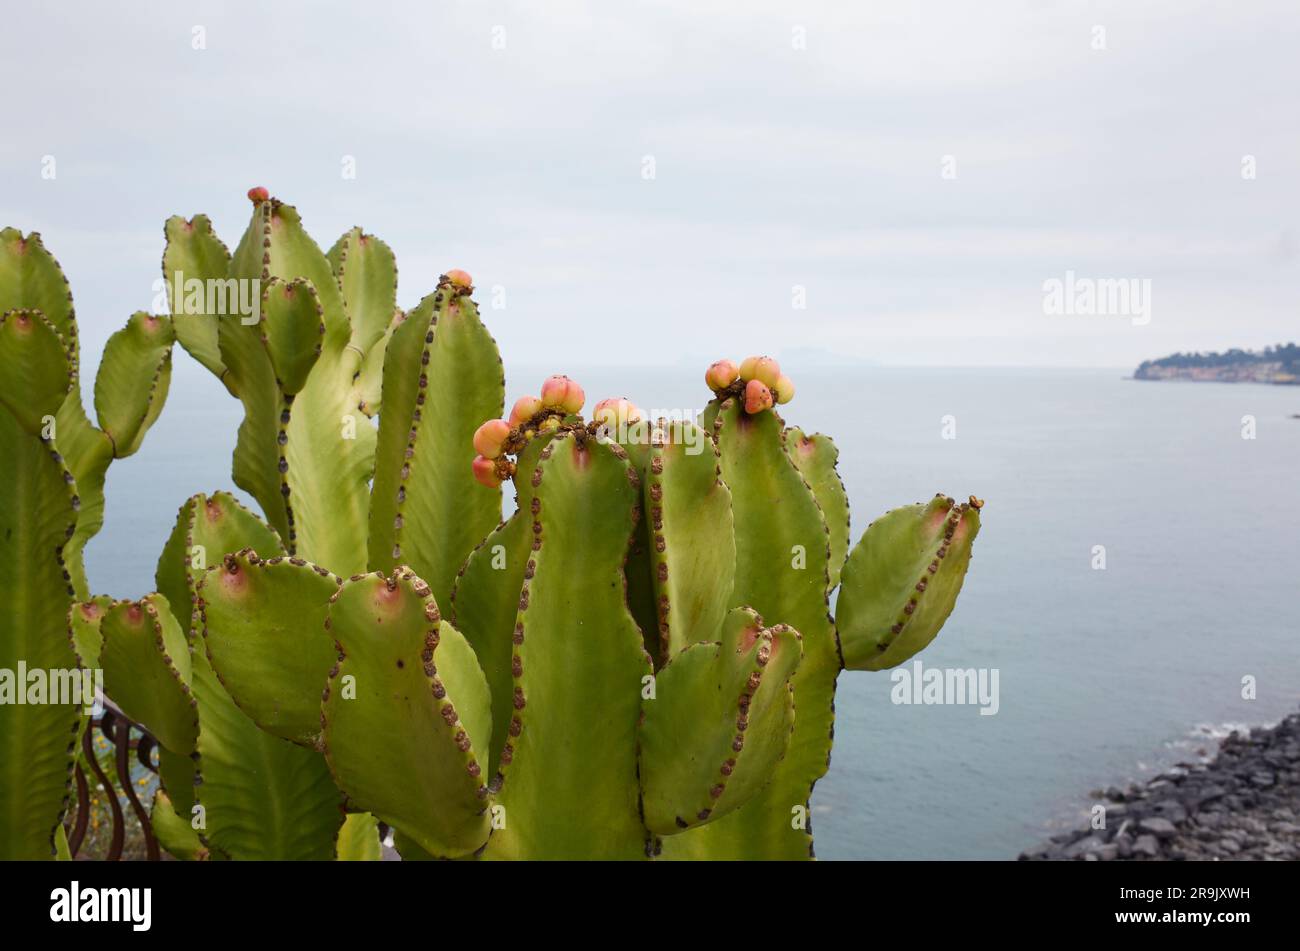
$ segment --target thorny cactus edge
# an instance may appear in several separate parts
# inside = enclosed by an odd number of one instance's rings
[[[75,670],[80,647],[69,638],[69,613],[74,600],[89,599],[82,550],[103,523],[105,473],[112,460],[134,454],[161,411],[170,381],[173,332],[169,318],[138,312],[107,341],[92,389],[98,425],[92,423],[83,405],[78,330],[70,288],[59,265],[37,234],[0,229],[0,446],[0,634],[0,670]],[[53,858],[64,843],[62,820],[67,809],[81,734],[88,722],[80,705],[0,703],[0,860]],[[94,659],[82,657],[79,661],[94,667]]]
[[[159,561],[157,613],[169,603],[189,635],[190,681],[170,679],[190,689],[200,721],[194,754],[163,750],[163,784],[178,819],[202,804],[209,826],[197,838],[182,827],[169,851],[235,857],[351,857],[379,816],[394,828],[403,856],[807,858],[812,834],[798,815],[828,763],[835,681],[841,668],[877,669],[904,661],[933,637],[954,605],[979,523],[978,506],[943,498],[887,513],[848,551],[848,508],[829,439],[786,427],[773,407],[793,398],[794,386],[770,357],[713,365],[707,379],[715,395],[699,424],[653,425],[624,397],[600,402],[589,424],[580,417],[586,394],[567,377],[548,379],[540,397],[522,397],[501,431],[504,385],[495,344],[478,319],[467,273],[448,271],[435,292],[406,314],[394,308],[396,269],[385,246],[354,228],[325,256],[304,232],[295,210],[255,190],[253,221],[231,256],[202,217],[169,220],[165,266],[193,263],[217,279],[256,274],[265,297],[258,325],[174,313],[177,338],[245,403],[234,475],[267,512],[267,524],[221,493],[189,500]],[[338,416],[354,409],[379,415],[379,433],[342,447]],[[240,756],[249,743],[272,765],[262,783],[241,778]],[[319,490],[344,503],[345,517],[331,522],[313,502]],[[514,483],[518,508],[501,523],[500,482]],[[837,626],[827,608],[842,571]],[[348,476],[325,472],[342,454]],[[345,266],[357,248],[367,265]]]

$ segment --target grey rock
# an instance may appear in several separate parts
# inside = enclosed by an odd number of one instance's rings
[[[1183,823],[1187,818],[1187,811],[1183,805],[1174,799],[1167,799],[1155,804],[1152,810],[1153,815],[1166,819],[1175,825]]]
[[[1144,832],[1155,836],[1161,839],[1168,839],[1174,837],[1177,833],[1177,829],[1170,820],[1158,817],[1151,817],[1142,820],[1139,824],[1139,829]]]
[[[1207,804],[1223,797],[1227,791],[1224,787],[1216,784],[1210,784],[1199,788],[1193,801],[1196,808],[1199,808]]]
[[[1203,861],[1238,860],[1293,861],[1300,859],[1300,714],[1292,714],[1274,728],[1259,728],[1224,739],[1212,761],[1179,763],[1147,783],[1093,790],[1093,799],[1105,806],[1106,829],[1081,828],[1058,833],[1036,847],[1021,853],[1021,859],[1098,861],[1167,859]]]
[[[1067,847],[1064,851],[1064,857],[1069,858],[1085,857],[1097,851],[1106,845],[1104,839],[1096,835],[1090,835],[1075,842]]]
[[[1137,838],[1132,847],[1132,851],[1134,855],[1145,856],[1151,858],[1156,858],[1159,854],[1159,845],[1155,835],[1142,835]]]

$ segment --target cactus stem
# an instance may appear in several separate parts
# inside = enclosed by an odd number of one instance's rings
[[[962,514],[972,509],[978,511],[984,502],[971,495],[969,503],[956,504],[954,500],[939,493],[935,497],[943,500],[944,508],[936,511],[937,521],[945,522],[942,540],[926,570],[929,575],[936,575],[940,560],[945,558],[957,532],[964,534],[967,524]],[[882,654],[889,649],[904,629],[908,621],[915,612],[929,585],[928,579],[923,575],[915,585],[915,594],[904,604],[901,614],[889,630],[889,636],[882,638],[875,649]]]

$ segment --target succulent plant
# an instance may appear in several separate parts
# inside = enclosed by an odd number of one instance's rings
[[[83,547],[103,524],[105,474],[112,460],[134,454],[161,410],[170,382],[172,331],[169,319],[138,312],[107,342],[93,388],[98,427],[91,423],[82,401],[77,325],[68,283],[38,234],[0,229],[0,446],[0,662],[0,670],[12,676],[11,689],[23,690],[18,671],[76,671],[79,650],[69,638],[69,611],[74,599],[90,599],[83,564]],[[11,696],[0,703],[0,859],[53,857],[62,839],[61,819],[67,807],[79,736],[86,723],[82,705],[56,702],[16,703]]]
[[[829,761],[835,687],[840,670],[894,667],[928,644],[952,610],[968,564],[982,503],[936,499],[886,513],[850,548],[848,504],[830,439],[786,427],[774,408],[792,400],[795,385],[768,356],[714,363],[705,377],[715,396],[700,420],[651,420],[626,397],[599,401],[587,422],[581,385],[555,375],[503,417],[505,389],[496,345],[477,316],[468,273],[448,270],[434,292],[406,314],[395,310],[395,267],[385,245],[354,228],[326,255],[307,237],[295,210],[254,189],[254,216],[236,254],[227,255],[205,218],[169,220],[165,270],[260,283],[257,322],[227,308],[206,322],[173,303],[177,338],[245,403],[233,476],[263,507],[265,523],[220,492],[187,501],[159,563],[156,594],[134,603],[96,603],[79,636],[122,659],[106,665],[107,692],[160,739],[163,788],[156,825],[173,855],[243,858],[373,857],[377,821],[390,825],[403,858],[805,858],[813,854],[808,799]],[[516,510],[502,522],[502,485],[515,489]],[[379,415],[378,427],[346,425],[353,411]]]

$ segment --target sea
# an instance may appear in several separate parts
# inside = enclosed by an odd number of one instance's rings
[[[1133,381],[1126,369],[956,369],[797,365],[786,363],[800,391],[782,413],[789,424],[833,436],[850,502],[854,540],[877,515],[943,493],[984,499],[983,523],[960,602],[935,642],[917,657],[925,669],[972,670],[997,686],[996,705],[985,703],[904,703],[904,686],[892,672],[844,672],[838,681],[832,766],[813,792],[812,821],[820,859],[1007,859],[1086,814],[1091,790],[1138,780],[1213,753],[1218,738],[1235,729],[1275,722],[1300,704],[1300,386]],[[158,553],[184,500],[197,491],[234,490],[229,467],[242,408],[208,373],[179,351],[167,406],[139,453],[109,469],[105,525],[86,552],[93,591],[134,598],[151,590]],[[578,378],[591,399],[625,395],[647,410],[698,411],[707,397],[700,372],[650,367],[507,368],[507,400],[533,391],[553,369]]]

